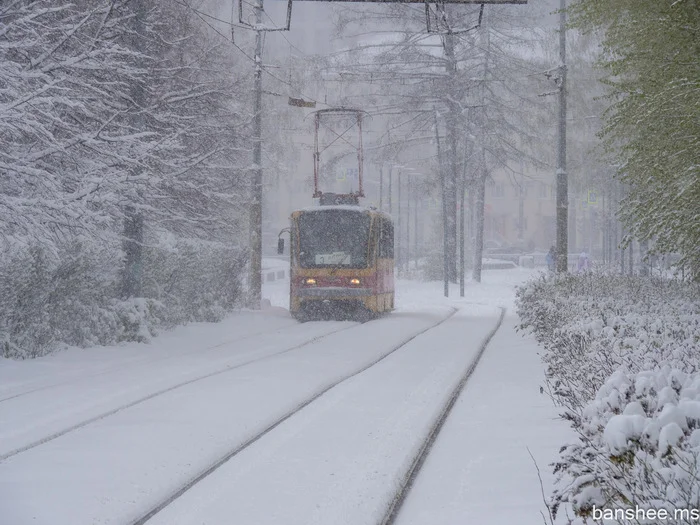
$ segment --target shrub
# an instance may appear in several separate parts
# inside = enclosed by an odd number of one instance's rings
[[[81,346],[105,345],[128,341],[148,342],[158,329],[192,321],[217,321],[239,304],[243,251],[215,243],[178,241],[170,250],[150,248],[144,250],[143,297],[125,300],[118,297],[119,274],[122,256],[119,244],[115,241],[98,246],[76,242],[62,244],[54,253],[37,245],[5,244],[0,256],[0,356],[15,358],[28,358],[42,356],[64,345]]]
[[[545,350],[546,382],[550,393],[579,437],[579,442],[562,447],[560,460],[554,465],[558,480],[551,507],[556,512],[562,504],[571,505],[577,523],[589,517],[594,504],[599,507],[698,507],[700,428],[700,292],[697,286],[675,281],[590,273],[584,275],[544,276],[517,289],[517,305],[522,329],[531,331]]]

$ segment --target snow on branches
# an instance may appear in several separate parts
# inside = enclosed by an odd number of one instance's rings
[[[15,300],[16,310],[0,308],[0,340],[13,347],[12,355],[33,355],[47,351],[55,342],[86,343],[102,340],[102,336],[90,336],[87,324],[80,329],[83,336],[68,335],[56,317],[50,324],[38,321],[67,299],[77,303],[106,307],[111,299],[122,300],[113,281],[123,274],[123,241],[126,220],[136,214],[145,226],[139,241],[154,249],[163,237],[174,233],[181,240],[212,243],[226,251],[240,245],[241,207],[245,199],[247,126],[246,100],[248,95],[230,74],[236,58],[209,35],[190,10],[174,0],[37,0],[0,2],[0,284]],[[31,284],[40,275],[56,275],[59,283],[70,286],[52,295]],[[198,258],[201,268],[216,267]],[[238,261],[241,249],[227,255]],[[150,272],[138,261],[140,275]],[[39,339],[31,333],[47,330]],[[69,280],[61,278],[68,272],[75,272]],[[185,261],[169,251],[175,261]],[[96,289],[106,296],[97,299]],[[107,307],[114,313],[122,307]]]
[[[212,178],[201,177],[208,169],[235,168],[230,162],[237,138],[229,125],[211,119],[218,114],[230,118],[234,108],[227,106],[232,88],[226,80],[202,72],[202,56],[194,58],[194,35],[177,45],[165,43],[169,34],[187,32],[182,12],[163,5],[149,9],[139,26],[141,33],[135,35],[131,2],[121,0],[93,2],[12,2],[0,8],[3,25],[0,38],[0,135],[4,138],[0,158],[0,233],[6,236],[30,238],[42,243],[54,242],[66,234],[96,236],[107,223],[122,216],[126,205],[134,206],[159,219],[186,224],[188,220],[215,222],[219,218],[208,212],[216,201],[234,201],[235,194]],[[212,49],[203,50],[204,60],[211,59]]]
[[[700,289],[687,283],[622,276],[586,274],[535,279],[518,290],[518,309],[523,329],[531,330],[545,349],[546,382],[554,401],[563,408],[562,416],[569,421],[579,437],[579,442],[563,446],[555,470],[559,477],[551,503],[555,515],[563,507],[574,511],[573,523],[598,523],[593,512],[594,508],[648,508],[659,509],[698,508],[700,504]],[[686,523],[681,519],[666,523]]]

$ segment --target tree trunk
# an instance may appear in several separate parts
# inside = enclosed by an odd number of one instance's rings
[[[126,211],[126,215],[124,219],[124,238],[123,247],[125,254],[124,269],[122,277],[122,290],[121,294],[124,299],[140,296],[142,291],[141,286],[141,282],[143,262],[142,258],[143,248],[144,221],[143,216],[135,211],[133,207],[128,207]]]
[[[443,270],[444,292],[445,297],[449,297],[449,269],[448,236],[448,214],[446,188],[447,190],[445,169],[442,160],[442,155],[437,115],[437,110],[434,113],[434,124],[436,137],[437,155],[439,177],[441,186],[443,229]]]
[[[484,159],[482,159],[481,173],[478,179],[476,191],[475,224],[474,258],[473,277],[474,282],[481,282],[483,249],[484,231],[485,203],[485,188],[487,173],[485,167]],[[485,153],[482,153],[482,157],[485,157]]]
[[[649,270],[648,251],[648,241],[640,241],[639,245],[640,251],[640,275],[645,276],[649,276],[650,272]]]

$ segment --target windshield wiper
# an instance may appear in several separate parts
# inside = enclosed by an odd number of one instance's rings
[[[338,264],[331,267],[330,275],[334,275],[336,271],[342,267],[345,261],[350,255],[351,254],[346,254],[338,263]]]

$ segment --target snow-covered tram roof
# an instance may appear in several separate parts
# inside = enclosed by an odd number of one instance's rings
[[[304,212],[318,212],[328,210],[342,210],[360,213],[368,212],[379,215],[389,220],[393,221],[392,217],[388,214],[375,208],[361,206],[359,205],[320,205],[305,207],[294,211],[293,213]]]

